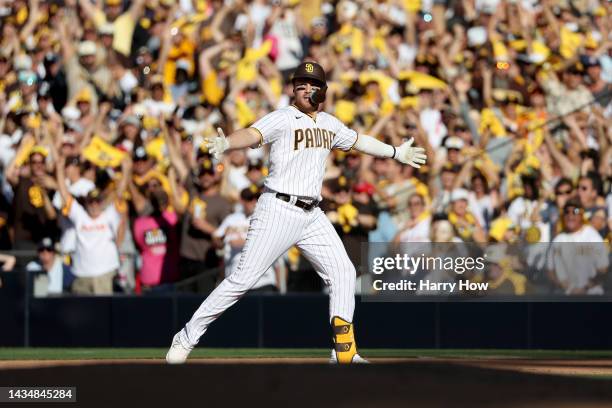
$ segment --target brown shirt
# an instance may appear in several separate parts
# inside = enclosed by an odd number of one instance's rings
[[[231,213],[232,206],[230,202],[219,195],[205,196],[195,194],[190,201],[189,209],[186,213],[183,221],[180,252],[180,256],[192,260],[204,262],[211,266],[216,266],[219,260],[212,245],[212,236],[195,228],[192,224],[193,217],[202,217],[213,226],[218,227],[222,222],[225,217]]]
[[[55,220],[49,220],[44,209],[44,201],[43,194],[48,194],[43,190],[34,184],[30,178],[21,177],[15,189],[12,209],[13,213],[11,217],[14,223],[14,240],[17,249],[35,248],[37,243],[45,237],[54,237],[57,232],[57,226]]]

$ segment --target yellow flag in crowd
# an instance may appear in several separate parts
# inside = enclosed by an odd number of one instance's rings
[[[99,167],[116,167],[120,166],[123,159],[125,157],[126,153],[112,146],[96,135],[91,142],[83,151],[84,158]]]

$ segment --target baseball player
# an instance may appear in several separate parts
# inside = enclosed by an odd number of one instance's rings
[[[167,362],[173,364],[185,363],[187,357],[211,323],[248,291],[271,265],[292,246],[297,246],[329,287],[330,305],[329,310],[333,336],[332,360],[341,363],[365,362],[357,353],[353,327],[354,300],[356,272],[339,237],[323,211],[318,207],[326,160],[332,149],[348,151],[352,149],[378,157],[391,158],[417,168],[427,160],[423,148],[412,146],[412,139],[397,147],[386,144],[370,136],[356,133],[333,116],[318,110],[324,100],[327,89],[325,71],[316,62],[306,62],[299,65],[293,75],[294,104],[269,113],[248,128],[236,131],[227,137],[218,128],[219,136],[207,141],[210,152],[218,159],[229,150],[270,144],[269,173],[251,219],[245,244],[235,271],[219,285],[204,301],[184,328],[175,335],[166,357]]]

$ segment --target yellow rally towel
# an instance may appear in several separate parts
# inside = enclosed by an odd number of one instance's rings
[[[28,159],[32,149],[35,145],[35,141],[33,138],[29,138],[23,141],[19,150],[15,158],[15,163],[18,167],[23,165]]]
[[[126,154],[126,153],[112,146],[96,135],[92,139],[90,143],[83,151],[84,158],[99,167],[110,167],[112,168],[120,166],[122,161]]]
[[[357,107],[356,103],[345,99],[341,99],[336,102],[335,109],[335,113],[336,117],[342,121],[343,123],[348,124],[352,123],[355,118]]]
[[[358,215],[359,214],[357,208],[350,203],[346,203],[339,207],[337,211],[339,224],[341,225],[344,233],[349,233],[353,227],[353,226]]]
[[[272,48],[272,40],[266,40],[259,48],[255,49],[251,48],[247,49],[243,58],[238,62],[236,72],[236,79],[239,81],[251,82],[256,80],[258,74],[257,71],[257,62],[261,59],[268,55],[268,54]]]

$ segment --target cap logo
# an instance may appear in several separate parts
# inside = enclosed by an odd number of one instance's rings
[[[309,63],[308,62],[305,66],[305,68],[306,72],[311,73],[315,72],[314,71],[314,67],[313,64]]]

